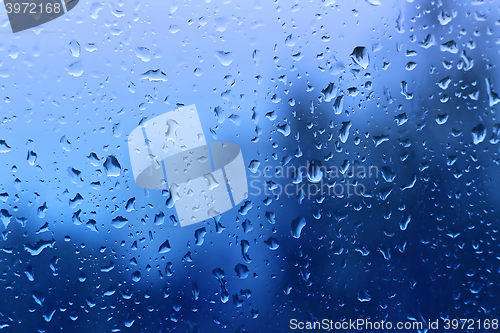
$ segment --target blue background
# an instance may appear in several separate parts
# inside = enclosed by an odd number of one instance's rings
[[[327,318],[337,321],[362,318],[374,321],[425,321],[450,318],[494,319],[498,317],[499,272],[498,243],[498,149],[496,143],[496,95],[488,94],[486,77],[497,92],[498,10],[495,2],[451,1],[446,3],[426,1],[355,1],[229,1],[136,1],[81,2],[69,13],[38,28],[12,35],[5,11],[0,14],[0,163],[1,277],[0,327],[7,332],[252,332],[290,332],[289,320],[312,321]],[[208,140],[234,142],[241,146],[249,180],[258,179],[263,186],[284,186],[293,180],[276,173],[283,165],[297,168],[318,162],[327,167],[340,167],[346,163],[386,170],[377,177],[353,178],[368,189],[364,196],[323,196],[250,195],[244,204],[250,210],[234,209],[217,218],[184,228],[174,225],[175,209],[167,207],[168,191],[145,191],[134,184],[126,136],[143,121],[183,105],[196,104]],[[337,115],[325,89],[332,82],[343,99],[342,112]],[[368,67],[359,66],[350,54],[361,45],[369,55]],[[121,164],[119,175],[109,175],[103,164],[112,155]],[[307,222],[298,238],[292,237],[292,222],[303,218]],[[344,121],[352,124],[345,144],[338,136]],[[123,228],[115,228],[111,221],[119,216],[129,220]],[[453,39],[458,51],[449,52],[440,45]],[[249,275],[242,280],[234,269],[246,265]],[[168,239],[172,250],[159,254],[159,246]],[[147,72],[155,69],[162,81],[152,81]],[[437,84],[448,76],[451,81],[445,90]],[[207,235],[197,241],[195,232],[203,227]],[[125,209],[131,198],[135,198],[134,210]],[[254,176],[267,169],[272,178]],[[330,180],[344,185],[349,177]],[[404,80],[411,95],[401,93]],[[241,251],[248,244],[248,259]],[[304,172],[301,184],[309,183]]]

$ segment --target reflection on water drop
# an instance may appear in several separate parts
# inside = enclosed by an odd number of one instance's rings
[[[121,216],[118,216],[112,220],[112,225],[116,228],[121,228],[127,224],[128,221],[129,220]]]

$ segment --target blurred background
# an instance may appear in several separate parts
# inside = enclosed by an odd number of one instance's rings
[[[291,318],[300,321],[366,319],[373,321],[430,321],[459,318],[498,319],[499,272],[498,214],[498,146],[500,126],[496,117],[499,87],[498,68],[500,11],[495,0],[421,1],[417,0],[297,1],[82,1],[69,13],[40,27],[13,34],[3,5],[0,9],[0,215],[2,234],[0,248],[1,284],[4,290],[0,304],[0,329],[6,332],[289,332]],[[169,203],[170,191],[145,190],[134,184],[126,136],[142,122],[186,104],[197,106],[207,141],[232,141],[241,147],[249,179],[263,191],[252,191],[241,205],[213,219],[182,228],[178,225],[175,210]],[[359,183],[367,190],[360,196],[296,193],[290,196],[277,190],[291,183],[306,186],[323,181],[330,186]],[[338,168],[343,172],[330,178],[320,171]],[[356,174],[360,168],[378,170],[375,175]],[[283,174],[281,170],[302,168],[301,174]]]

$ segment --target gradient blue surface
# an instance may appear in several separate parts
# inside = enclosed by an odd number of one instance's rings
[[[293,332],[290,321],[312,322],[326,318],[335,322],[363,319],[397,322],[440,321],[439,332],[444,332],[445,319],[495,320],[499,317],[498,204],[498,90],[498,6],[493,1],[257,1],[206,1],[193,2],[173,1],[132,1],[82,2],[69,13],[38,28],[12,34],[5,12],[0,12],[0,181],[1,275],[0,330],[7,332]],[[214,219],[183,228],[178,225],[168,191],[140,189],[133,181],[126,136],[144,121],[184,105],[196,104],[207,140],[238,143],[248,168],[250,194],[242,204]],[[364,185],[363,196],[316,194],[316,185],[347,190],[349,184]],[[303,189],[290,196],[279,189]],[[374,167],[374,174],[357,174]],[[482,325],[474,332],[491,332]]]

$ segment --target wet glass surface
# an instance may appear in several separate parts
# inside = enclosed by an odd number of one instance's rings
[[[366,332],[402,331],[421,332],[491,332],[498,328],[499,265],[498,204],[500,123],[497,119],[500,85],[497,68],[500,16],[498,3],[492,0],[428,1],[411,0],[321,1],[197,1],[80,1],[70,12],[40,26],[13,34],[6,11],[0,10],[0,284],[3,290],[0,306],[0,332],[298,332],[319,321],[322,331],[354,332],[353,320]],[[197,116],[184,122],[172,116],[158,125],[156,134],[147,133],[155,117],[196,104]],[[135,174],[150,166],[155,178],[155,189],[136,182]],[[195,217],[199,209],[212,217],[184,226],[191,214],[179,213],[185,201]],[[209,146],[232,150],[226,160],[218,155],[215,168]],[[185,154],[175,163],[169,164],[169,148]],[[138,128],[139,143],[131,147],[131,133]],[[194,157],[190,145],[208,150]],[[134,165],[133,152],[146,159]],[[178,184],[164,172],[181,175]],[[189,173],[197,162],[203,172]]]

